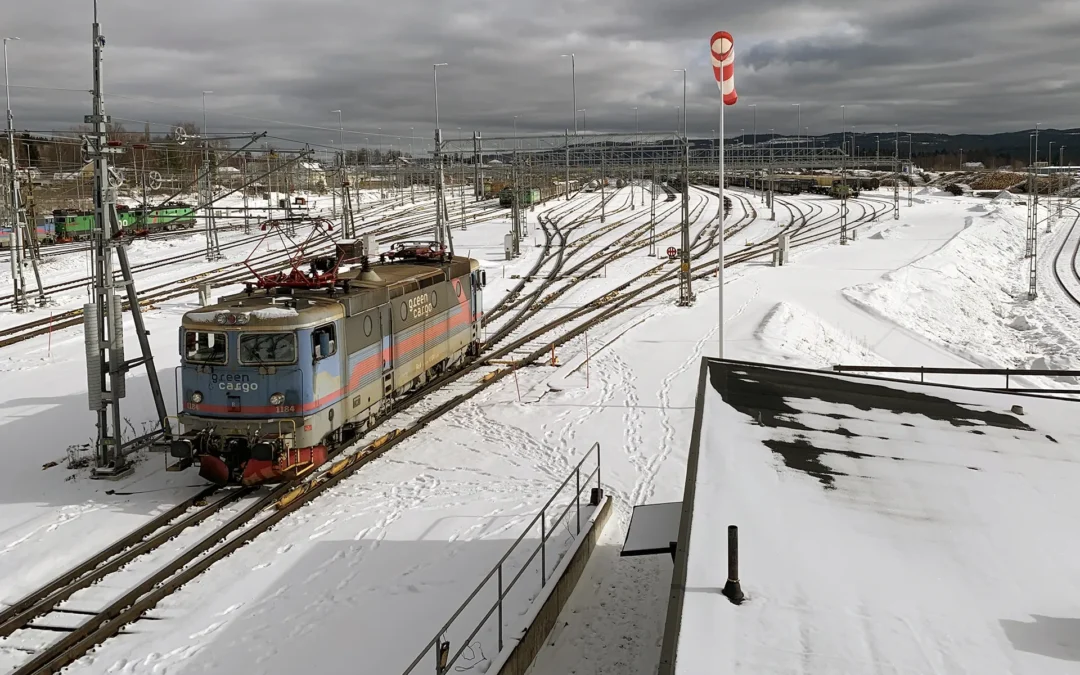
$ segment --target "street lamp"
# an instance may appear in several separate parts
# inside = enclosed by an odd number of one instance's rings
[[[213,94],[213,91],[205,90],[201,92],[202,94],[202,109],[203,125],[204,147],[207,145],[207,135],[206,114],[205,99],[207,94]]]
[[[576,108],[576,71],[575,56],[574,52],[569,54],[562,54],[561,57],[567,57],[571,58],[572,68],[572,86],[573,96],[572,103],[574,111],[574,131],[576,136],[578,132],[576,112],[580,111]]]
[[[437,67],[449,65],[446,63],[433,64],[433,76],[434,84],[435,106],[436,126],[436,130],[438,130],[440,126],[439,121],[438,96],[437,81]]]
[[[586,110],[587,109],[583,108],[576,111],[582,113],[582,121],[581,132],[584,134],[586,130]],[[577,134],[576,127],[576,114],[575,117],[575,134]]]
[[[801,131],[802,127],[801,122],[801,103],[794,103],[790,105],[798,108],[798,116],[797,139],[797,147],[801,140]]]
[[[342,110],[332,110],[331,113],[337,113],[339,118],[339,147],[341,148],[341,152],[344,153],[343,133]],[[344,164],[344,157],[342,157],[342,167]]]
[[[674,69],[673,72],[682,72],[683,76],[683,87],[682,110],[682,128],[683,136],[686,137],[686,74],[687,72],[685,68],[683,69]]]

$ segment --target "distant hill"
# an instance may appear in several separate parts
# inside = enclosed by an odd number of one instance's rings
[[[1028,164],[1033,129],[995,134],[969,134],[911,133],[911,155],[918,165],[928,169],[959,169],[961,149],[964,162],[982,162],[987,168],[1010,167],[1020,168]],[[1059,161],[1059,148],[1065,147],[1063,155],[1065,165],[1080,165],[1080,129],[1039,129],[1039,160],[1045,162],[1050,159],[1055,166]],[[861,155],[873,155],[876,151],[879,136],[882,155],[892,155],[895,147],[896,131],[888,131],[877,133],[860,132],[854,136],[856,152]],[[842,139],[840,132],[811,138],[814,142],[830,147],[839,147]],[[900,157],[908,157],[908,132],[900,130]],[[759,143],[773,138],[786,139],[787,136],[758,134],[757,139]],[[1051,141],[1053,145],[1053,158],[1047,158]],[[748,134],[743,138],[746,143],[752,143],[752,136]],[[850,144],[853,135],[849,133],[847,139]]]

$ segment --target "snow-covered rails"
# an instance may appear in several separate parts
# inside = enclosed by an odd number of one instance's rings
[[[180,331],[182,434],[172,442],[171,451],[181,469],[199,462],[201,475],[212,482],[253,484],[296,478],[312,471],[383,419],[401,400],[444,373],[459,368],[480,352],[481,292],[486,276],[476,261],[458,256],[446,261],[417,257],[339,271],[334,286],[317,288],[294,285],[249,290],[186,314]]]

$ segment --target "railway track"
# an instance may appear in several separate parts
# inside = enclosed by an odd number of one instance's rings
[[[1080,209],[1071,206],[1066,208],[1074,214],[1067,234],[1054,256],[1052,263],[1053,274],[1059,286],[1075,305],[1080,306],[1080,269],[1078,269],[1078,257],[1080,257],[1080,231],[1077,226],[1080,222]],[[1071,246],[1071,252],[1067,255],[1068,269],[1063,279],[1060,269],[1062,258]],[[1065,282],[1065,278],[1069,278],[1073,284],[1072,287]]]
[[[240,283],[251,278],[247,269],[232,263],[223,266],[140,290],[140,305],[146,306],[179,298],[197,291],[199,284],[209,281],[213,289]],[[82,308],[75,308],[46,317],[39,318],[0,330],[0,348],[11,345],[58,330],[81,325]],[[391,217],[368,223],[359,228],[361,234],[385,235],[393,232],[395,240],[404,236],[398,228],[414,226],[419,217],[408,216],[402,223]],[[251,260],[253,267],[261,273],[276,272],[288,259],[286,252],[263,253]],[[155,271],[179,262],[190,261],[203,256],[201,251],[176,258],[133,265],[133,272]],[[308,257],[325,255],[333,250],[334,239],[322,237],[310,251]],[[53,292],[77,289],[90,283],[85,278],[56,284],[47,288]],[[231,249],[260,240],[261,234],[222,246],[223,249]],[[0,305],[11,302],[11,295],[0,298]],[[123,305],[125,310],[131,309],[126,301]],[[430,215],[434,221],[434,208]]]
[[[180,528],[172,536],[188,530],[188,536],[199,534],[198,542],[182,546],[178,555],[98,610],[82,610],[85,619],[51,644],[41,647],[13,674],[54,673],[153,609],[160,601],[268,529],[288,515],[415,434],[449,411],[510,375],[517,369],[545,358],[550,344],[562,344],[596,325],[676,289],[674,268],[653,279],[655,267],[581,305],[497,347],[493,342],[475,362],[436,378],[424,391],[394,407],[386,422],[392,426],[394,416],[425,400],[429,407],[405,428],[394,428],[374,441],[355,444],[314,476],[261,492],[233,489],[209,504],[213,492],[202,492],[35,592],[0,615],[0,635],[10,636],[19,631],[35,631],[34,620],[55,610],[79,591],[137,561],[139,557],[170,540],[171,528]],[[719,222],[696,241],[691,259],[697,260],[709,254],[721,228]],[[695,264],[691,270],[698,279],[714,273],[720,261]],[[755,252],[740,251],[723,265],[735,264],[735,258],[770,255],[766,246],[759,244]],[[205,533],[202,524],[231,508],[236,513]],[[512,367],[502,366],[502,358],[520,354]],[[479,381],[465,382],[465,377],[481,375]],[[449,386],[465,384],[461,391]],[[438,402],[429,399],[449,396]]]

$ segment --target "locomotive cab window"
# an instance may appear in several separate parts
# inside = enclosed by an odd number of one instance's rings
[[[315,329],[312,333],[313,356],[315,360],[318,360],[332,356],[336,353],[336,333],[334,324],[329,324]]]
[[[242,364],[249,365],[285,365],[295,363],[297,355],[296,336],[292,333],[252,333],[246,332],[240,334],[239,343],[239,359]]]
[[[187,362],[191,363],[213,365],[225,365],[227,361],[226,334],[222,332],[190,331],[185,331],[185,346],[184,351]]]

